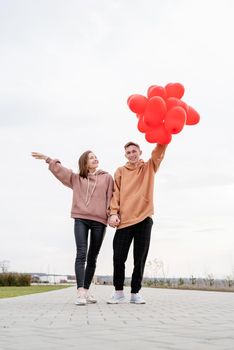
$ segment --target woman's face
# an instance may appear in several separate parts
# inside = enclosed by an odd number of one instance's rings
[[[96,170],[99,164],[99,162],[95,154],[91,152],[88,155],[87,165],[88,169],[88,171],[93,172]]]

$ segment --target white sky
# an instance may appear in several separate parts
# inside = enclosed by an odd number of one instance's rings
[[[234,272],[234,163],[233,158],[234,144],[233,135],[234,121],[233,88],[234,76],[233,61],[234,4],[232,0],[165,0],[118,0],[81,1],[35,0],[8,1],[0,0],[0,157],[1,161],[0,186],[0,260],[9,260],[11,271],[27,272],[74,273],[75,244],[73,233],[73,221],[70,217],[71,191],[58,182],[47,170],[47,165],[30,157],[31,151],[38,151],[60,159],[65,166],[76,170],[78,156],[87,149],[92,149],[99,157],[100,167],[114,174],[114,170],[125,162],[123,146],[129,139],[141,143],[145,161],[149,158],[153,145],[146,142],[143,135],[137,129],[136,117],[128,108],[126,102],[128,96],[134,93],[146,94],[147,89],[151,84],[164,85],[170,82],[181,82],[185,88],[184,100],[198,110],[202,120],[197,126],[187,126],[179,135],[174,135],[156,178],[155,193],[155,212],[151,246],[148,261],[156,259],[163,261],[167,276],[205,276],[210,273],[218,277],[224,277]],[[109,228],[98,260],[96,274],[112,274],[112,244],[114,229]],[[132,269],[132,257],[130,252],[126,271],[129,276]]]

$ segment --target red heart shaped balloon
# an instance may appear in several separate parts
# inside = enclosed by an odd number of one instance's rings
[[[164,117],[167,111],[166,103],[165,102],[162,98],[158,96],[155,96],[151,98],[148,103],[144,114],[144,120],[146,124],[152,128],[156,127],[161,123],[162,123]]]

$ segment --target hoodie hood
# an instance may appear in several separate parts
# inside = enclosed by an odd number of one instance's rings
[[[125,168],[131,171],[132,171],[140,167],[144,164],[144,162],[141,158],[136,164],[131,164],[133,163],[127,162],[124,166]]]
[[[88,173],[88,177],[91,176],[100,175],[109,173],[105,171],[100,169],[101,170],[98,170],[93,173]]]

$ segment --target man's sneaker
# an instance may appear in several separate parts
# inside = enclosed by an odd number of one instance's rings
[[[84,295],[78,295],[75,303],[77,305],[86,305],[87,303],[87,301]]]
[[[124,295],[119,295],[118,293],[114,292],[112,296],[107,302],[107,304],[116,304],[125,303],[126,301]]]
[[[87,303],[93,304],[98,302],[97,301],[93,296],[94,295],[88,294],[85,296]]]
[[[130,303],[139,304],[145,304],[146,302],[139,293],[132,293],[131,296]]]

